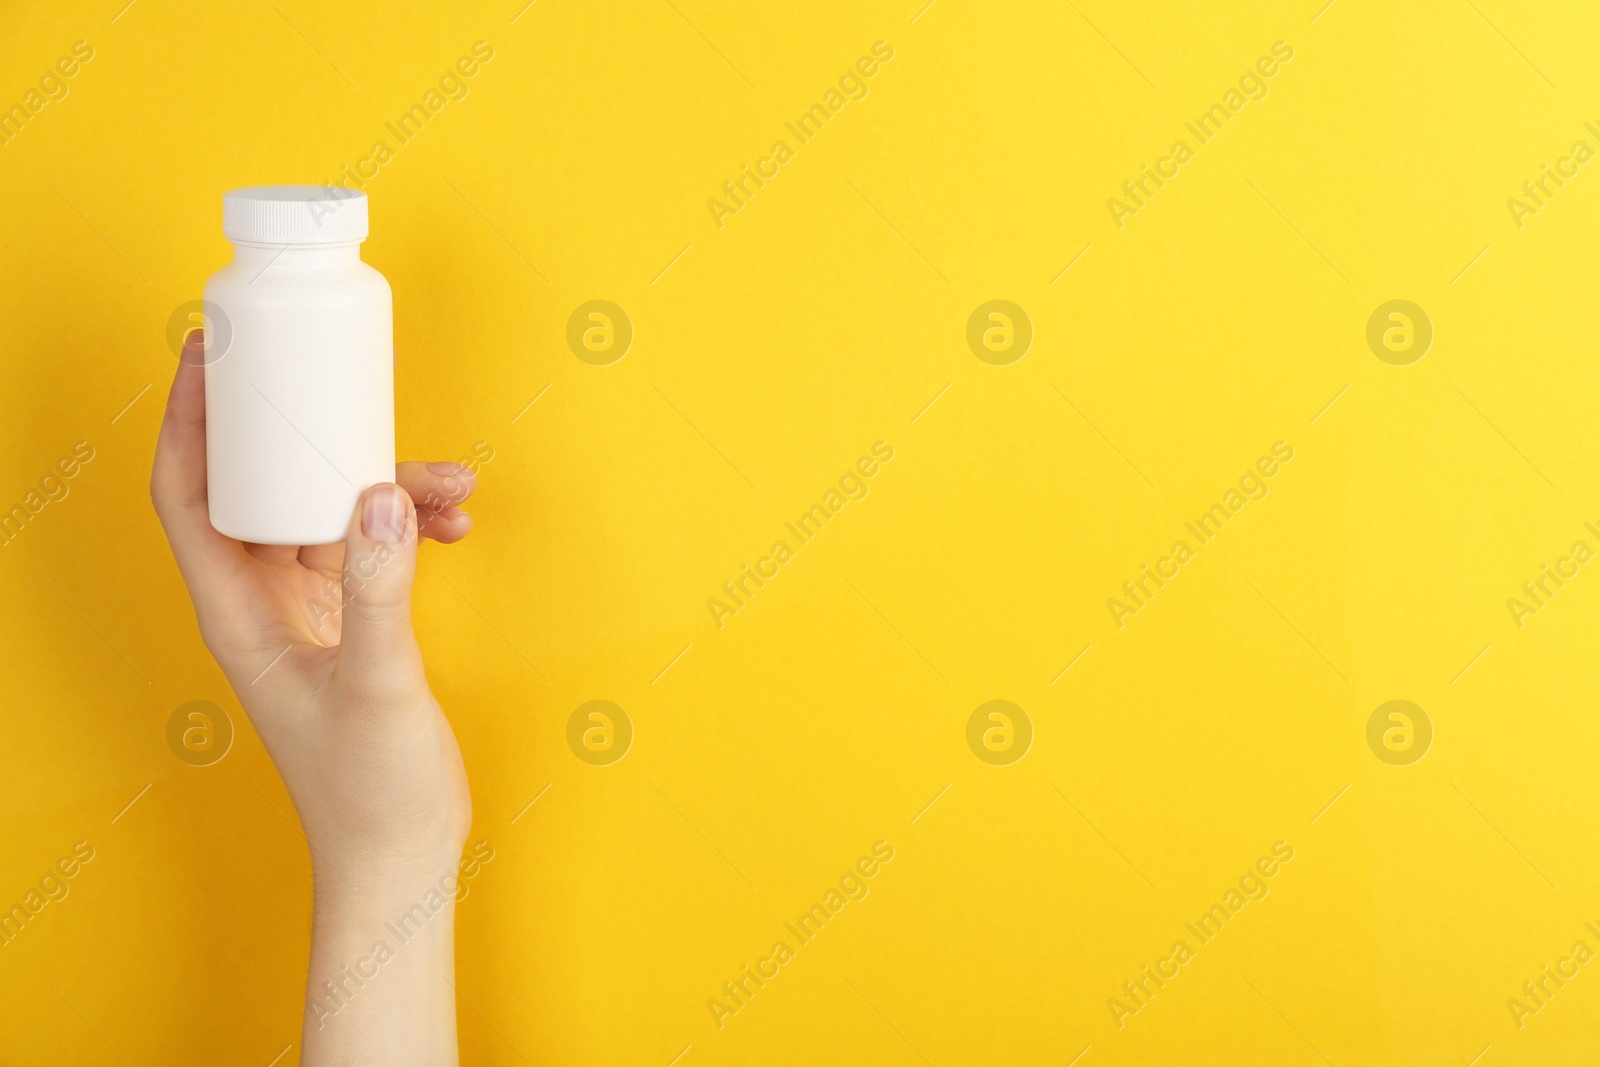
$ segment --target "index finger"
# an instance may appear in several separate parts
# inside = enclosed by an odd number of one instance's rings
[[[209,586],[208,576],[232,571],[247,558],[240,543],[217,532],[210,524],[207,497],[206,434],[203,337],[198,329],[188,335],[169,394],[159,434],[151,478],[151,498],[179,566],[193,594]]]

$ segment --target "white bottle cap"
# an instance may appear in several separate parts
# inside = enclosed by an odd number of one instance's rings
[[[368,200],[365,194],[337,186],[281,185],[252,187],[228,191],[223,198],[223,233],[231,241],[290,245],[362,242],[368,235]]]

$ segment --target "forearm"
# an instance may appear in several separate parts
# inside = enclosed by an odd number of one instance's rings
[[[359,878],[365,886],[357,889],[336,868],[316,872],[302,1061],[306,1067],[382,1063],[388,1065],[451,1065],[458,1064],[453,963],[454,867],[448,865],[431,878]]]

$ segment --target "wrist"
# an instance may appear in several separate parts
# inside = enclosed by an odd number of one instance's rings
[[[342,913],[358,913],[378,908],[404,907],[427,898],[434,911],[457,898],[460,879],[460,849],[439,851],[403,857],[344,854],[338,857],[312,848],[313,902],[318,911],[336,910]]]

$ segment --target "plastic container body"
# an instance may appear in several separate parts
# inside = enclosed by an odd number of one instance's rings
[[[372,485],[395,478],[392,295],[384,276],[360,260],[360,241],[308,244],[252,242],[234,239],[234,260],[210,278],[203,294],[220,323],[207,331],[205,372],[209,513],[216,530],[240,541],[278,545],[326,544],[345,540],[360,495]]]

